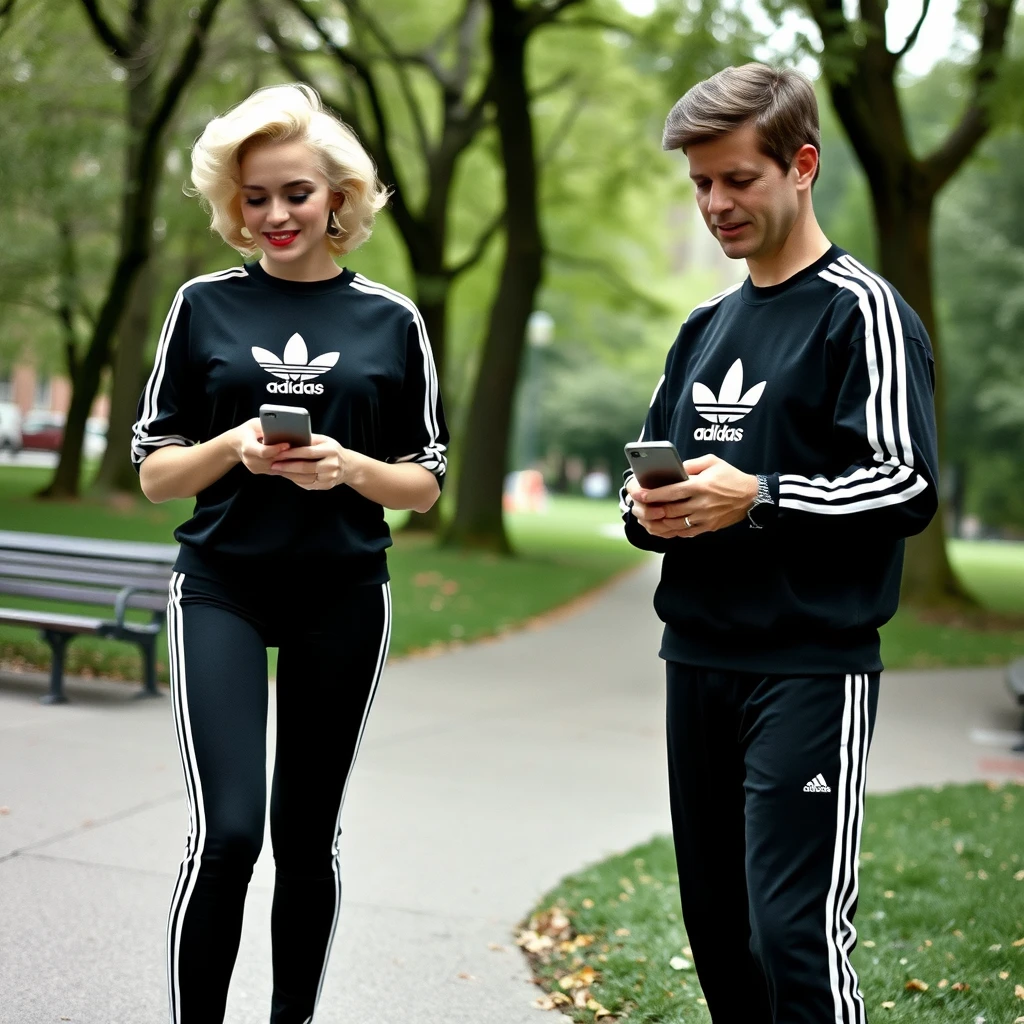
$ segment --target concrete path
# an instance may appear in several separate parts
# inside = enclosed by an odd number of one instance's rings
[[[541,1024],[525,963],[512,941],[512,928],[542,893],[570,871],[669,828],[663,762],[661,665],[656,656],[660,628],[650,608],[656,561],[568,616],[537,629],[435,658],[395,662],[381,685],[345,808],[344,910],[316,1024]],[[0,814],[0,1024],[164,1024],[164,919],[185,836],[185,806],[168,700],[135,702],[119,684],[81,683],[69,685],[72,705],[40,707],[43,679],[9,676],[0,680],[0,804],[10,810]],[[1022,773],[1024,760],[1008,753],[1018,718],[996,670],[891,674],[885,677],[869,782],[874,789]],[[228,1024],[266,1024],[269,1001],[269,917],[272,871],[268,841],[250,891],[243,940],[229,1001]]]

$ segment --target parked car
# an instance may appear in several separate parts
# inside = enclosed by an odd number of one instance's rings
[[[50,451],[59,451],[62,445],[65,419],[64,414],[47,410],[34,409],[25,414],[21,427],[23,448]]]
[[[0,451],[15,453],[21,449],[23,444],[22,435],[22,417],[19,407],[13,403],[7,402],[0,402]]]

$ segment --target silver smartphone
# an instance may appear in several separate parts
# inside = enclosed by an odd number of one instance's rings
[[[647,441],[624,445],[624,452],[634,475],[642,487],[652,489],[688,480],[688,476],[684,468],[683,463],[673,443],[669,441]]]
[[[268,446],[284,443],[288,443],[293,447],[305,447],[311,444],[311,428],[309,412],[304,408],[299,407],[264,404],[259,408],[259,417],[263,434],[263,443]]]

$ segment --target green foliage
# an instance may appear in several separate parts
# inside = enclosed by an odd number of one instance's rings
[[[1019,840],[1024,821],[1024,787],[973,784],[868,796],[860,866],[860,897],[856,920],[860,943],[853,956],[869,1015],[902,1024],[939,1024],[954,1020],[1012,1021],[1020,1014],[1019,990],[1024,970],[1024,863]],[[538,904],[530,926],[544,928],[548,908],[557,908],[568,918],[571,949],[555,948],[533,959],[535,970],[546,990],[562,992],[559,981],[589,967],[597,973],[589,991],[597,1003],[635,1024],[704,1024],[708,1022],[682,921],[675,860],[669,837],[661,837],[567,877]],[[595,1021],[595,1010],[565,1008],[572,1020],[585,1024]]]
[[[1020,482],[1024,469],[1024,233],[1024,133],[1016,131],[992,139],[951,187],[939,210],[936,237],[937,291],[948,360],[948,451],[964,482],[964,508],[990,526],[1024,530],[1024,502]]]

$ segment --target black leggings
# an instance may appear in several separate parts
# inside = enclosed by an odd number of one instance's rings
[[[877,703],[879,674],[788,677],[705,670],[668,662],[668,747],[673,829],[684,920],[696,968],[713,1022],[727,1024],[866,1024],[864,1003],[850,958],[857,939],[853,921],[858,899],[858,857],[863,816],[867,758]]]
[[[263,841],[266,802],[267,646],[278,646],[276,759],[270,803],[270,823],[276,874],[272,914],[273,978],[272,1024],[309,1024],[313,1019],[338,918],[341,888],[338,857],[341,811],[347,785],[388,651],[391,603],[388,583],[307,591],[285,581],[278,587],[235,587],[176,573],[171,582],[168,621],[173,710],[185,778],[190,819],[186,850],[173,895],[168,922],[168,969],[171,1024],[221,1024],[239,942],[246,889]]]

